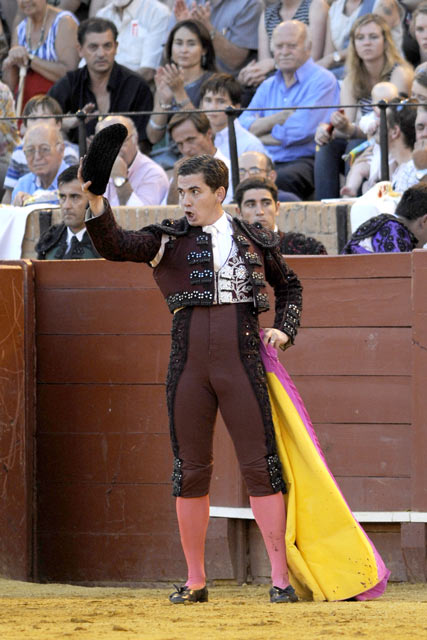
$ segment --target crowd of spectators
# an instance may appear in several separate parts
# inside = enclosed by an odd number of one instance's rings
[[[388,102],[387,113],[390,176],[393,188],[401,192],[423,180],[427,170],[426,138],[420,133],[427,116],[427,1],[369,0],[19,0],[15,3],[0,0],[0,189],[3,204],[22,205],[47,192],[58,199],[58,175],[78,161],[82,121],[85,127],[87,145],[97,131],[117,121],[125,125],[129,134],[115,163],[106,194],[114,205],[142,206],[177,202],[175,175],[179,160],[203,152],[222,158],[231,169],[227,110],[233,113],[240,173],[231,180],[232,186],[243,179],[267,179],[270,200],[286,201],[356,197],[381,180],[378,100]],[[231,185],[225,202],[236,201]]]

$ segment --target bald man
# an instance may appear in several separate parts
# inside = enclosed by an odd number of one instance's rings
[[[115,162],[105,195],[112,206],[124,205],[133,206],[140,206],[159,205],[165,197],[169,188],[168,178],[163,168],[140,151],[138,147],[138,133],[132,119],[122,116],[109,116],[96,124],[96,132],[117,122],[123,124],[128,129],[128,135]]]
[[[332,73],[314,62],[311,57],[311,44],[307,28],[303,23],[294,20],[282,22],[275,28],[272,38],[272,50],[277,71],[259,86],[249,106],[253,111],[246,111],[240,118],[240,123],[246,128],[260,138],[274,162],[278,173],[276,182],[279,189],[292,192],[302,199],[306,199],[313,193],[314,187],[313,165],[315,148],[314,137],[317,125],[323,121],[329,121],[331,110],[326,106],[339,104],[339,85]],[[323,108],[294,110],[293,107],[314,106]],[[279,107],[278,111],[265,111],[265,107]]]
[[[12,193],[11,201],[14,206],[23,206],[31,196],[34,196],[41,192],[54,192],[46,196],[46,201],[58,203],[57,190],[57,176],[68,167],[63,160],[64,150],[64,144],[62,135],[56,124],[44,122],[27,129],[24,139],[23,149],[30,172],[21,177],[18,181]]]
[[[248,178],[260,177],[270,180],[276,184],[277,174],[274,163],[269,156],[264,153],[257,151],[246,151],[240,155],[238,160],[239,168],[239,180],[240,182]],[[278,189],[278,198],[280,202],[291,202],[300,201],[299,197],[292,193]]]

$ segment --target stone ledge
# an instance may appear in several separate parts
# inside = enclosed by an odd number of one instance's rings
[[[338,252],[338,240],[336,208],[336,204],[326,204],[319,202],[303,202],[299,203],[281,203],[278,224],[279,228],[283,230],[298,232],[313,236],[324,244],[329,254],[335,256]],[[181,216],[181,209],[177,206],[154,206],[141,208],[127,207],[114,207],[114,213],[119,224],[126,229],[139,229],[150,224],[161,222],[164,218],[177,218]],[[22,258],[36,258],[34,247],[40,235],[40,217],[47,214],[38,211],[30,214],[28,218],[23,243]],[[58,224],[61,220],[59,209],[53,209],[52,214],[52,224]],[[225,211],[235,214],[236,209],[235,205],[225,205]]]

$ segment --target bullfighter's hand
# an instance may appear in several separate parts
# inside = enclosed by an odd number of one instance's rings
[[[264,331],[263,342],[265,346],[269,345],[275,348],[281,348],[283,349],[290,339],[288,335],[281,331],[277,329],[273,328],[265,328]]]

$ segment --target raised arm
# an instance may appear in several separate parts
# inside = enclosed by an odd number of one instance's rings
[[[94,194],[90,189],[93,183],[89,180],[85,182],[82,176],[83,160],[81,160],[78,175],[82,190],[89,202],[86,218],[86,227],[94,245],[102,257],[114,261],[149,262],[154,259],[160,248],[162,234],[161,229],[157,230],[155,226],[145,228],[139,231],[124,230],[116,222],[108,200],[102,196]]]

